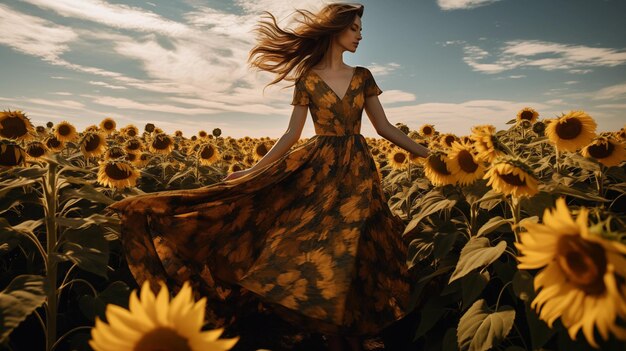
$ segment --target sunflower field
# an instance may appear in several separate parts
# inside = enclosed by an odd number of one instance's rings
[[[427,158],[416,157],[385,139],[365,138],[377,167],[391,210],[406,221],[405,237],[410,244],[407,265],[426,266],[414,297],[415,312],[379,337],[382,342],[365,342],[365,350],[626,350],[626,130],[598,132],[595,120],[584,111],[573,111],[540,121],[538,112],[528,106],[507,122],[507,130],[498,130],[492,125],[476,125],[468,136],[440,133],[429,123],[414,131],[399,123],[396,128],[431,151]],[[219,182],[229,173],[251,167],[267,153],[276,141],[269,138],[224,138],[218,128],[186,138],[180,130],[171,135],[149,122],[142,130],[132,124],[119,128],[111,117],[80,131],[67,121],[35,127],[23,111],[0,111],[0,350],[251,350],[322,349],[321,345],[293,334],[291,341],[281,340],[279,325],[258,321],[251,310],[249,321],[256,334],[222,328],[222,322],[205,315],[206,297],[196,301],[188,284],[175,294],[163,284],[156,295],[146,284],[139,288],[126,266],[119,235],[119,219],[102,213],[105,206],[129,196],[165,190],[198,188]]]

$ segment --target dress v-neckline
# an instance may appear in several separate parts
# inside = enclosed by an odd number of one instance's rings
[[[340,102],[346,97],[349,92],[357,70],[358,66],[355,66],[347,88],[342,98],[339,98],[339,97],[335,91],[331,88],[321,76],[311,69],[310,71],[315,74],[330,91],[338,98]]]

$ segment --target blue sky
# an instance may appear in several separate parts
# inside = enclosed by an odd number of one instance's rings
[[[186,136],[219,127],[226,136],[281,137],[290,121],[292,89],[286,81],[263,90],[273,74],[248,68],[247,56],[255,41],[252,30],[264,9],[278,16],[281,25],[290,26],[293,10],[299,7],[315,11],[331,0],[243,0],[113,1],[83,0],[4,0],[0,2],[0,72],[3,82],[0,86],[0,109],[22,109],[35,125],[66,120],[75,124],[79,130],[112,116],[120,127],[132,123],[141,128],[150,121],[170,133],[180,128]],[[364,0],[362,43],[355,53],[344,52],[344,62],[369,68],[383,92],[379,97],[391,124],[402,122],[415,129],[428,122],[439,131],[467,135],[474,124],[494,124],[499,130],[525,106],[534,107],[544,119],[574,110],[584,110],[598,122],[598,132],[618,130],[626,124],[626,26],[626,0]],[[361,134],[377,136],[364,112]],[[315,135],[310,114],[301,137]]]

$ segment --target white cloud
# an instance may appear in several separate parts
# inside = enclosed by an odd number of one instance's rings
[[[622,83],[624,84],[619,84],[603,88],[597,91],[592,93],[592,100],[602,100],[617,99],[621,99],[626,98],[626,83]]]
[[[374,63],[371,65],[366,67],[370,70],[370,71],[374,77],[380,76],[387,75],[400,68],[401,66],[400,64],[393,62],[389,62],[391,63],[381,64]]]
[[[41,18],[29,15],[16,11],[5,5],[0,4],[0,44],[4,44],[22,53],[39,57],[46,61],[55,61],[60,55],[69,50],[68,44],[76,40],[78,36],[71,28],[59,25]]]
[[[560,70],[566,70],[571,73],[578,74],[590,73],[592,69],[585,69],[581,67],[611,67],[626,64],[626,52],[611,48],[597,48],[580,45],[569,45],[536,40],[517,40],[506,42],[502,48],[492,54],[476,45],[464,45],[464,61],[476,71],[492,74],[521,67],[535,67],[545,71]],[[495,58],[489,63],[481,62],[486,60],[491,56]],[[539,57],[542,55],[548,55],[557,57]]]
[[[437,3],[442,10],[472,9],[478,7],[488,5],[499,1],[501,0],[437,0]]]
[[[96,0],[57,0],[53,1],[43,0],[22,0],[40,8],[54,11],[60,15],[67,17],[79,18],[99,23],[116,28],[127,29],[170,35],[180,35],[191,30],[186,25],[167,19],[141,8],[120,4],[111,4],[104,1]]]
[[[112,85],[105,82],[97,81],[89,81],[89,84],[106,87],[106,88],[118,90],[126,90],[127,88],[123,86]]]

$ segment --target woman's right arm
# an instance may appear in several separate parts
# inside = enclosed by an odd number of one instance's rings
[[[265,167],[281,157],[299,140],[304,125],[306,121],[308,110],[308,106],[304,105],[294,105],[290,120],[290,122],[287,130],[272,147],[265,156],[249,169],[251,171]]]

